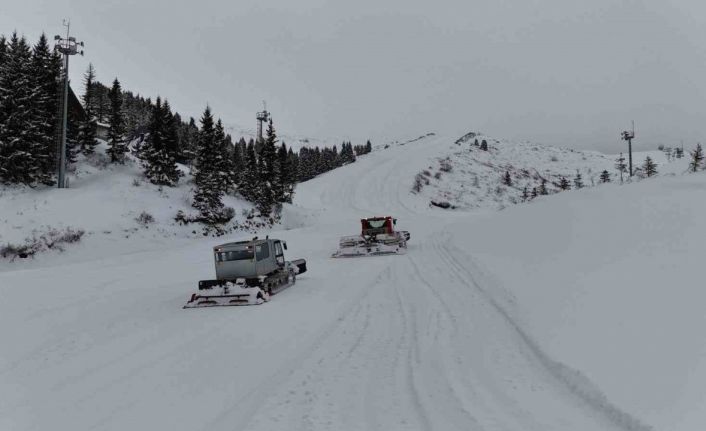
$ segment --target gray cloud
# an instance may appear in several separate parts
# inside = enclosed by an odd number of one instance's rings
[[[61,17],[71,16],[75,35],[86,42],[86,58],[73,60],[73,80],[78,81],[89,60],[94,63],[100,80],[107,83],[117,75],[125,87],[148,96],[163,95],[182,114],[198,116],[207,102],[227,122],[250,126],[263,98],[267,100],[279,129],[286,133],[378,139],[420,134],[429,131],[460,134],[469,130],[480,130],[496,136],[570,146],[620,151],[619,132],[635,120],[638,131],[637,147],[654,148],[658,143],[693,142],[703,139],[704,97],[706,93],[706,6],[696,1],[569,1],[565,0],[475,1],[360,0],[353,2],[314,0],[224,1],[124,1],[51,0],[0,6],[0,32],[8,34],[17,28],[33,42],[42,30],[52,35],[61,31]]]

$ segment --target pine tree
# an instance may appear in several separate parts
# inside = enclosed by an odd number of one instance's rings
[[[233,217],[233,209],[225,208],[221,200],[222,195],[221,174],[216,168],[221,165],[222,152],[216,137],[214,122],[210,107],[206,107],[202,117],[197,148],[196,165],[196,173],[194,177],[196,188],[194,195],[193,206],[200,211],[203,221],[209,224],[225,223]]]
[[[352,163],[356,161],[356,155],[353,149],[353,146],[351,142],[348,142],[348,148],[347,152],[349,161]]]
[[[330,157],[330,161],[329,170],[332,170],[342,165],[339,152],[336,145],[334,145],[331,152]]]
[[[702,148],[700,144],[698,144],[695,150],[690,152],[691,156],[691,161],[689,165],[689,169],[693,172],[695,172],[701,168],[702,163],[704,156]]]
[[[164,143],[167,155],[176,163],[177,160],[181,158],[178,131],[178,124],[176,116],[172,112],[169,102],[165,99],[162,112],[164,127]],[[174,164],[174,167],[177,172],[177,178],[183,175]]]
[[[31,73],[31,52],[26,40],[13,33],[9,43],[5,50],[0,77],[0,180],[9,183],[20,183],[29,185],[35,182],[41,169],[41,162],[36,157],[36,147],[34,141],[39,132],[39,126],[32,112],[33,96],[35,89]]]
[[[60,58],[50,50],[46,36],[42,34],[38,42],[33,48],[30,69],[33,90],[32,94],[30,127],[28,129],[28,137],[38,168],[35,180],[47,185],[54,184],[54,176],[57,164],[56,139],[58,128],[57,114],[58,110],[58,96],[60,87],[58,83],[60,72]]]
[[[274,199],[272,189],[268,180],[266,172],[268,171],[264,158],[262,156],[258,158],[257,166],[257,170],[259,174],[257,193],[255,203],[261,217],[269,217],[272,212],[274,204]]]
[[[246,145],[245,141],[242,137],[234,146],[232,154],[233,180],[235,186],[239,189],[242,185],[244,177],[245,163],[245,157]]]
[[[524,202],[528,200],[530,196],[528,192],[527,186],[525,186],[524,188],[523,186],[522,197],[522,201]]]
[[[340,160],[340,164],[343,165],[355,162],[356,158],[355,153],[353,149],[352,143],[344,141],[342,145],[340,156],[339,155]]]
[[[370,140],[367,140],[365,148],[365,153],[370,153],[372,150],[372,144]]]
[[[607,183],[611,181],[610,178],[610,174],[607,170],[603,170],[600,176],[600,179],[601,183]]]
[[[5,60],[5,58],[7,50],[7,42],[5,36],[0,34],[0,68],[1,68]]]
[[[533,187],[532,190],[530,197],[532,199],[536,198],[538,195],[537,187]]]
[[[284,142],[278,149],[278,162],[280,170],[280,178],[278,182],[281,188],[279,192],[281,197],[281,202],[292,203],[294,186],[296,182],[295,172],[290,154]]]
[[[486,140],[485,139],[481,141],[480,148],[480,149],[486,151],[488,151],[488,145]]]
[[[311,159],[310,155],[310,151],[308,147],[302,147],[299,151],[299,155],[298,160],[299,160],[297,172],[297,178],[299,182],[304,182],[311,178],[310,173],[310,163]]]
[[[580,189],[584,187],[584,185],[581,174],[577,169],[577,173],[573,181],[574,185],[574,186],[576,189]]]
[[[4,35],[0,35],[0,84],[5,81],[4,76],[4,65],[6,61],[7,55],[7,41]],[[3,91],[0,85],[0,153],[3,147],[2,134],[6,117],[4,110],[4,103],[3,98],[5,93]]]
[[[260,177],[258,169],[258,160],[255,149],[254,141],[252,139],[247,145],[245,153],[245,158],[243,170],[243,179],[239,191],[242,196],[249,201],[254,202],[258,195]]]
[[[676,150],[676,157],[677,159],[681,159],[683,156],[683,149],[682,147],[678,147]]]
[[[215,127],[215,139],[220,152],[219,163],[216,169],[220,178],[221,189],[224,194],[229,192],[235,185],[234,170],[232,154],[232,143],[229,137],[226,136],[222,122],[219,118]]]
[[[559,187],[562,191],[570,190],[571,188],[569,181],[563,176],[562,176],[560,180]]]
[[[538,192],[541,195],[548,195],[548,191],[546,187],[546,180],[544,179],[543,178],[539,187]]]
[[[143,161],[144,172],[153,184],[171,186],[176,184],[180,176],[180,172],[176,164],[176,136],[169,123],[171,114],[168,102],[162,103],[160,98],[158,97],[152,111],[152,116],[146,141],[141,151],[141,157]]]
[[[293,189],[300,177],[300,165],[299,161],[300,159],[298,153],[294,153],[291,146],[288,151],[288,157],[289,167],[291,174],[291,184]],[[291,202],[291,195],[290,200]],[[292,189],[292,195],[293,191]]]
[[[620,155],[616,160],[615,168],[620,172],[621,185],[623,182],[623,174],[627,172],[627,166],[625,163],[625,159],[622,152]]]
[[[196,156],[197,150],[196,152],[199,130],[194,118],[190,117],[188,124],[184,128],[181,147],[182,163],[189,165],[191,167]]]
[[[97,122],[105,123],[109,121],[109,115],[111,111],[110,105],[111,103],[109,94],[111,90],[100,82],[95,82],[93,85],[94,109]]]
[[[272,118],[270,118],[267,129],[265,138],[262,149],[262,153],[259,159],[259,170],[260,176],[259,187],[259,191],[257,203],[258,209],[262,217],[268,217],[277,203],[282,202],[282,197],[276,194],[282,189],[278,183],[279,175],[279,170],[276,150],[277,136],[273,124]]]
[[[509,171],[506,171],[503,177],[502,182],[504,185],[508,186],[512,186],[512,179],[510,174]]]
[[[69,165],[76,163],[78,154],[80,153],[80,147],[78,142],[79,128],[79,120],[73,115],[68,115],[66,127],[66,163]]]
[[[89,62],[89,66],[84,76],[85,91],[82,97],[85,111],[85,118],[79,123],[78,140],[82,154],[88,155],[93,153],[97,144],[96,135],[97,128],[95,114],[95,107],[96,103],[94,97],[94,91],[95,70]]]
[[[122,107],[122,92],[120,84],[117,78],[115,78],[108,95],[110,102],[108,141],[108,149],[107,151],[111,158],[111,162],[124,163],[125,154],[128,150],[127,143],[125,139],[125,124]]]
[[[648,178],[657,174],[657,164],[653,162],[653,160],[648,156],[647,156],[642,166],[642,168]]]

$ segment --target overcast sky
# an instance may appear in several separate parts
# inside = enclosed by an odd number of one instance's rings
[[[413,136],[431,131],[459,135],[474,129],[498,137],[616,152],[623,148],[618,134],[636,120],[636,148],[654,148],[658,143],[690,145],[706,137],[706,4],[697,0],[591,1],[551,0],[362,0],[348,1],[304,0],[108,0],[28,0],[17,2],[3,0],[0,6],[0,32],[8,35],[15,29],[34,43],[42,30],[50,36],[62,32],[62,17],[71,17],[73,35],[86,42],[86,56],[71,58],[74,87],[90,61],[95,65],[99,80],[107,84],[117,76],[125,88],[147,96],[168,98],[173,108],[186,116],[198,117],[207,103],[227,123],[255,127],[254,115],[265,99],[280,133],[312,136],[385,139]]]

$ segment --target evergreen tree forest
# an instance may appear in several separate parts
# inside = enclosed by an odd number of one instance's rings
[[[296,184],[313,178],[325,172],[356,161],[357,157],[372,151],[372,142],[359,145],[344,141],[340,147],[303,147],[295,151],[279,140],[273,121],[269,122],[263,142],[240,138],[236,143],[226,131],[223,123],[207,108],[199,121],[174,113],[165,97],[146,98],[124,88],[118,78],[113,78],[110,87],[100,83],[98,69],[90,63],[80,83],[70,86],[79,97],[68,116],[66,159],[69,167],[83,157],[95,157],[100,135],[107,145],[106,154],[110,163],[124,164],[130,160],[138,159],[145,176],[151,183],[165,187],[176,186],[183,175],[182,164],[193,173],[195,189],[193,200],[204,221],[221,222],[230,216],[220,201],[223,194],[237,194],[254,203],[262,217],[276,217],[282,203],[292,203]],[[0,184],[23,184],[31,187],[55,185],[59,160],[60,110],[63,93],[62,60],[44,34],[32,46],[24,37],[15,32],[8,38],[0,34]]]
[[[0,182],[7,184],[22,184],[33,186],[40,184],[52,185],[55,181],[56,155],[55,139],[58,123],[54,120],[58,107],[58,79],[60,72],[60,59],[51,52],[46,36],[42,35],[33,47],[25,39],[14,32],[9,39],[0,35]]]

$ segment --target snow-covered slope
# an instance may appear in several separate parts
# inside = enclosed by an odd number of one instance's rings
[[[596,152],[561,148],[529,143],[496,139],[482,134],[471,132],[458,139],[451,137],[437,139],[447,145],[439,149],[439,156],[426,166],[421,166],[416,179],[416,192],[430,202],[443,203],[458,209],[502,209],[509,205],[525,201],[524,194],[531,195],[532,189],[538,189],[544,179],[549,194],[560,192],[560,180],[565,178],[573,190],[575,177],[579,174],[585,187],[599,185],[601,173],[605,170],[609,173],[611,182],[620,181],[620,174],[615,168],[616,155],[607,155]],[[660,173],[673,172],[672,165],[661,151],[646,151],[633,153],[634,167],[639,167],[648,155],[657,163]],[[475,143],[488,142],[488,151],[482,151]],[[502,181],[508,173],[512,184],[506,184]],[[683,158],[677,165],[682,171],[685,167]],[[427,135],[416,139],[429,139]]]
[[[461,272],[475,280],[486,294],[502,303],[501,291],[511,298],[519,327],[536,337],[536,341],[553,357],[580,371],[602,390],[608,398],[660,430],[694,430],[703,428],[706,423],[706,346],[703,330],[706,320],[702,265],[706,256],[706,244],[700,232],[706,205],[702,198],[706,185],[706,177],[702,172],[693,175],[646,180],[629,186],[608,185],[553,197],[482,219],[475,223],[450,225],[446,238],[460,258]]]
[[[101,256],[98,248],[90,258],[57,267],[39,259],[18,270],[5,268],[0,277],[0,429],[328,430],[409,429],[598,430],[699,429],[706,425],[704,339],[698,335],[704,321],[697,263],[706,256],[706,242],[698,240],[696,221],[704,209],[699,196],[706,184],[704,174],[647,179],[636,184],[603,186],[548,196],[498,212],[443,211],[429,206],[428,196],[410,193],[416,173],[459,150],[452,138],[430,137],[377,150],[355,162],[298,186],[295,204],[284,211],[287,228],[268,233],[289,242],[288,257],[306,257],[310,271],[264,306],[187,310],[180,309],[199,279],[212,277],[211,246],[236,237],[195,239],[120,255]],[[399,227],[412,232],[407,255],[343,260],[329,258],[340,236],[357,232],[360,216],[396,215]]]
[[[157,187],[145,179],[138,160],[129,154],[125,165],[110,164],[105,154],[106,144],[97,146],[97,153],[86,159],[82,155],[76,168],[69,174],[70,188],[58,190],[54,188],[41,187],[37,190],[30,190],[24,187],[0,186],[0,248],[6,244],[23,244],[50,231],[62,231],[67,228],[86,231],[80,243],[65,246],[69,252],[65,253],[52,252],[50,257],[36,256],[42,264],[84,260],[95,257],[97,253],[102,257],[148,249],[155,249],[202,235],[202,228],[198,225],[184,226],[176,222],[174,218],[179,210],[189,213],[194,211],[191,204],[193,186],[187,167],[181,167],[184,174],[177,187]],[[236,210],[236,219],[227,227],[236,228],[248,221],[242,214],[253,208],[249,203],[231,196],[224,196],[224,203]],[[20,260],[8,264],[7,259],[0,259],[0,268],[32,267],[37,262],[24,262]]]

